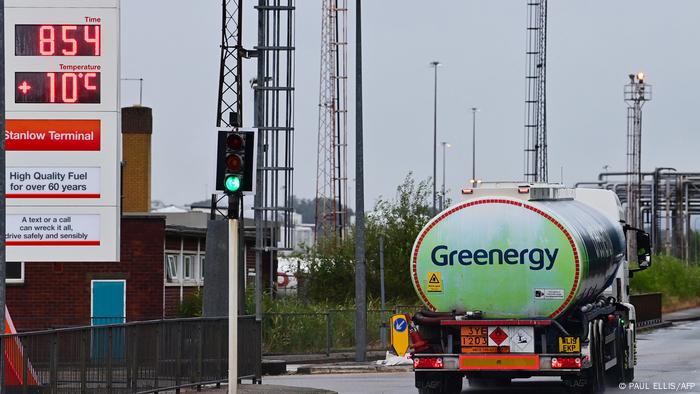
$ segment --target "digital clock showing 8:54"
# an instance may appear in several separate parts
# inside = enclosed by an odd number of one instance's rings
[[[15,56],[101,56],[101,25],[82,25],[50,24],[48,25],[15,25]]]

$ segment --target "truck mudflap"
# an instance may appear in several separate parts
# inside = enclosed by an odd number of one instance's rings
[[[414,371],[418,372],[425,371],[437,372],[441,371],[448,372],[474,372],[478,371],[511,372],[525,372],[529,375],[560,375],[581,372],[582,364],[581,354],[481,354],[469,353],[471,354],[413,354]]]

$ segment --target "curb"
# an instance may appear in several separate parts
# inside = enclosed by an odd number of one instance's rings
[[[339,352],[337,353],[331,353],[330,355],[320,354],[293,354],[291,355],[275,354],[262,355],[264,360],[280,360],[284,361],[288,364],[305,364],[330,363],[353,362],[355,359],[355,352]],[[367,351],[367,360],[374,361],[384,359],[386,354],[386,350],[379,351]]]
[[[650,331],[656,329],[669,327],[673,325],[673,321],[664,321],[662,322],[642,327],[638,327],[637,330],[639,332],[643,332]]]
[[[411,365],[388,366],[373,364],[368,364],[366,365],[305,365],[298,367],[296,374],[301,375],[326,374],[338,374],[361,373],[385,373],[408,372],[413,372],[413,366]]]
[[[673,318],[666,320],[670,323],[691,322],[700,320],[700,316],[690,316],[692,317]]]

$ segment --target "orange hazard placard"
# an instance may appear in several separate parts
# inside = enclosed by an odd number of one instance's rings
[[[11,151],[100,151],[100,132],[101,124],[99,120],[17,120],[7,119],[5,136],[6,142],[6,150]]]

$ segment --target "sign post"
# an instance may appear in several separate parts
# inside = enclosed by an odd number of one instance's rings
[[[238,318],[238,283],[237,279],[238,269],[238,219],[231,217],[228,221],[228,279],[229,283],[228,316],[228,364],[229,368],[228,373],[228,394],[237,394],[238,370],[237,360]]]
[[[6,66],[4,74],[7,88],[4,95],[7,106],[5,133],[7,165],[5,170],[7,207],[6,228],[7,261],[119,261],[120,205],[120,181],[119,0],[5,0],[5,16],[4,33],[7,40],[4,51]]]

